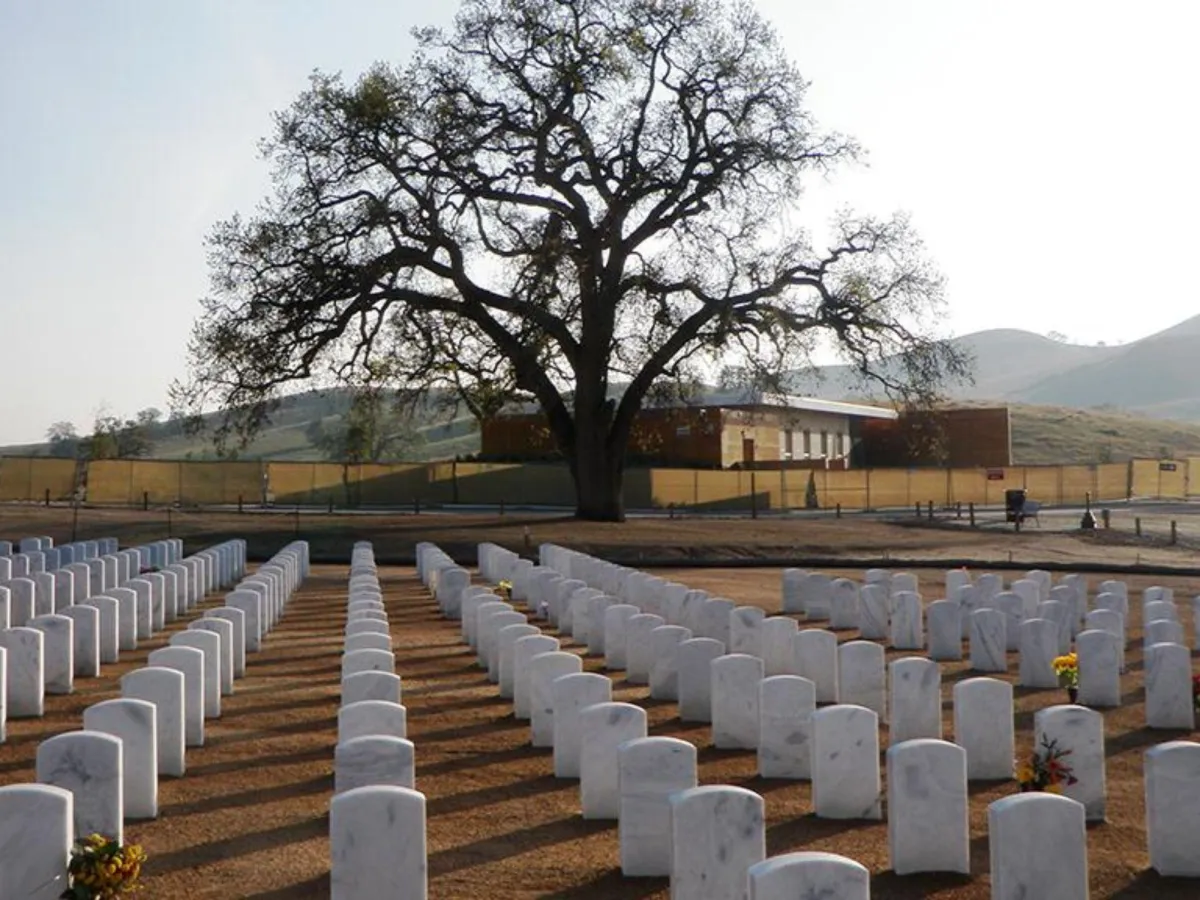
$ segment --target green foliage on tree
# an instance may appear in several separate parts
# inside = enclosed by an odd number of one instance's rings
[[[264,149],[277,187],[253,216],[220,222],[210,238],[213,289],[194,330],[191,377],[178,394],[195,407],[227,411],[218,439],[247,438],[266,423],[281,393],[329,376],[343,383],[387,383],[414,394],[450,387],[483,419],[517,396],[536,400],[574,477],[580,517],[620,520],[626,449],[637,412],[663,385],[696,383],[724,365],[746,369],[764,383],[806,365],[819,341],[835,348],[854,368],[909,402],[932,400],[944,378],[963,374],[967,360],[929,330],[942,303],[942,282],[904,216],[883,219],[844,213],[821,238],[794,225],[805,183],[859,157],[854,140],[820,129],[805,105],[807,86],[768,23],[744,0],[465,0],[452,30],[421,30],[419,52],[404,65],[377,64],[353,84],[324,73],[282,114]]]

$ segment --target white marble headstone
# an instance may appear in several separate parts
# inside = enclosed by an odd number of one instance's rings
[[[673,793],[697,786],[697,749],[692,743],[669,737],[648,737],[625,742],[618,750],[620,800],[618,830],[621,871],[626,877],[670,876],[672,861],[672,840],[669,798]]]
[[[36,776],[39,783],[52,785],[68,790],[74,795],[73,812],[75,834],[84,836],[99,833],[123,844],[124,833],[122,740],[108,734],[86,731],[74,731],[60,734],[42,741],[38,746],[36,754]]]
[[[363,787],[337,794],[330,804],[331,896],[338,899],[402,897],[406,900],[427,900],[426,799],[422,793],[404,787],[376,785]]]
[[[181,671],[160,666],[149,666],[129,671],[120,680],[122,698],[149,702],[155,707],[156,765],[158,774],[179,777],[185,774],[185,675]]]
[[[713,661],[724,655],[725,649],[721,642],[710,638],[693,638],[680,643],[676,649],[675,657],[678,682],[678,701],[680,720],[686,722],[712,722],[712,681],[711,668]]]
[[[1015,746],[1015,734],[1012,684],[998,679],[979,677],[959,681],[953,688],[954,720],[954,742],[963,748],[967,755],[967,774],[969,780],[999,780],[1013,778]]]
[[[1062,795],[1085,805],[1087,821],[1104,821],[1106,808],[1106,765],[1104,745],[1104,718],[1100,713],[1082,706],[1066,704],[1047,707],[1037,711],[1034,716],[1034,745],[1041,749],[1044,739],[1055,740],[1059,748],[1070,752],[1069,763],[1078,782],[1064,787]]]
[[[918,739],[895,744],[887,750],[888,833],[891,869],[898,875],[932,872],[970,873],[970,858],[968,812],[968,794],[965,751],[955,744],[933,739]]]
[[[67,870],[74,833],[74,795],[69,789],[41,784],[13,784],[0,787],[0,879],[6,895],[23,900],[58,900],[68,887]]]
[[[633,704],[618,702],[594,704],[579,711],[580,749],[580,784],[582,815],[586,819],[618,819],[620,804],[618,749],[625,742],[647,736],[647,718],[645,710]]]
[[[1162,877],[1200,878],[1200,744],[1181,740],[1159,744],[1146,752],[1144,758],[1146,826],[1151,867]]]
[[[812,793],[814,811],[818,818],[837,819],[882,819],[878,729],[878,718],[872,710],[857,705],[835,705],[816,710],[813,716]]]
[[[671,891],[674,896],[694,900],[740,900],[746,896],[749,867],[765,859],[766,851],[764,802],[760,795],[743,788],[724,785],[710,785],[686,789],[669,798],[672,835]]]
[[[812,716],[816,710],[815,685],[807,679],[790,675],[779,675],[765,678],[760,682],[759,705],[760,727],[757,754],[758,773],[760,777],[798,780],[811,778]]]
[[[156,710],[153,703],[138,699],[124,698],[104,701],[87,707],[83,712],[84,731],[108,734],[120,739],[122,756],[123,811],[126,819],[142,820],[158,818],[158,787]]]
[[[1078,803],[1063,796],[1042,792],[1029,792],[1006,797],[988,806],[988,827],[993,900],[1019,900],[1023,898],[1044,897],[1056,900],[1089,900],[1085,809]]]
[[[889,666],[890,709],[889,724],[889,743],[893,745],[915,739],[942,739],[941,671],[937,662],[919,657],[907,657],[895,660]]]

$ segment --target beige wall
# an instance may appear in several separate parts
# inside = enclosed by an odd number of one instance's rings
[[[780,461],[786,448],[788,430],[792,431],[792,453],[790,458],[795,460],[827,458],[838,459],[849,455],[851,444],[849,418],[841,415],[802,411],[784,413],[773,411],[757,412],[734,410],[726,410],[723,415],[722,430],[722,466],[727,468],[744,460],[743,441],[747,437],[755,440],[755,461]],[[827,437],[826,453],[822,453],[821,437],[823,432]],[[809,436],[809,453],[805,452],[805,431]]]
[[[759,509],[802,508],[811,476],[822,508],[840,504],[847,509],[900,507],[932,501],[937,507],[959,503],[1001,504],[1007,488],[1026,488],[1031,498],[1053,505],[1082,503],[1088,492],[1096,502],[1136,497],[1169,499],[1200,495],[1200,456],[1185,460],[1136,460],[1130,463],[1083,466],[1006,467],[1002,469],[910,469],[733,471],[659,468],[630,469],[626,478],[626,503],[631,509],[670,506],[750,509],[752,494]],[[451,503],[572,505],[574,496],[568,468],[561,464],[448,463],[353,465],[334,463],[160,461],[156,460],[104,460],[87,463],[87,503],[140,506],[145,495],[154,504],[214,505],[261,502],[264,472],[276,504],[405,505],[412,503]],[[0,501],[42,502],[48,492],[52,501],[70,500],[75,482],[75,461],[43,458],[0,458]],[[763,453],[778,444],[777,427],[749,426],[761,430]],[[735,433],[740,458],[740,423]]]

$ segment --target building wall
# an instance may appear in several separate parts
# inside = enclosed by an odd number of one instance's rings
[[[861,455],[855,460],[859,465],[873,467],[929,466],[970,467],[1004,467],[1012,464],[1010,416],[1007,407],[953,409],[902,415],[896,420],[867,420],[863,422]]]
[[[856,431],[853,418],[835,414],[793,410],[742,410],[730,409],[723,412],[721,465],[725,468],[745,462],[743,439],[751,439],[755,442],[754,457],[756,462],[816,460],[821,458],[842,459],[850,456]]]
[[[645,409],[635,420],[630,439],[629,464],[663,464],[700,467],[718,467],[722,465],[721,411],[716,409]],[[484,423],[481,432],[481,458],[493,460],[546,459],[559,457],[558,449],[543,414],[507,416]]]

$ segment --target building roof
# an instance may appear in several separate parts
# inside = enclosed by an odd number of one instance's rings
[[[716,391],[703,394],[687,402],[679,401],[645,404],[646,409],[693,408],[759,409],[787,409],[852,417],[896,420],[899,414],[893,409],[863,404],[835,401],[778,393],[767,393],[751,389],[737,389],[728,391]],[[540,407],[535,403],[515,404],[504,411],[504,415],[532,415],[540,412]]]
[[[722,391],[703,395],[696,402],[678,405],[730,408],[755,408],[788,409],[864,418],[897,419],[899,414],[893,409],[864,404],[836,401],[778,393],[769,393],[747,390]]]

